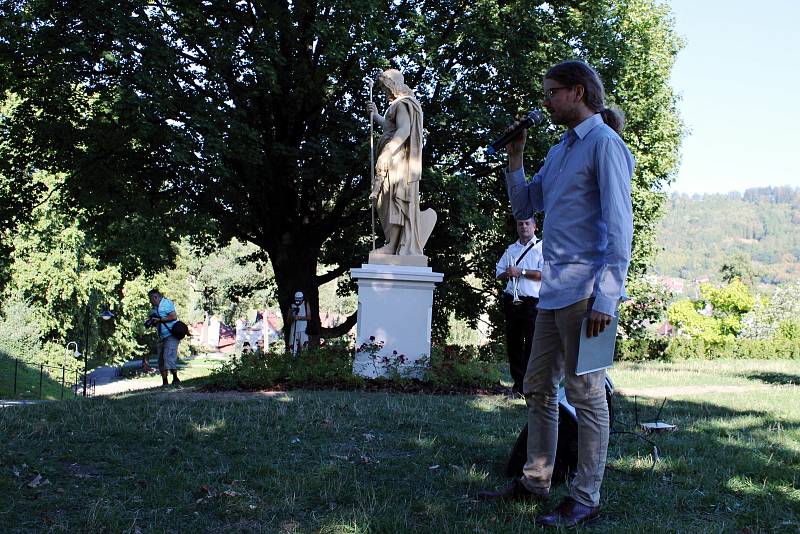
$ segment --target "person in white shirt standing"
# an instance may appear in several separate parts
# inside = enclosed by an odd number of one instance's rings
[[[536,225],[533,218],[517,220],[516,226],[519,239],[510,245],[496,265],[496,278],[500,280],[509,280],[502,295],[502,304],[506,322],[506,349],[513,383],[512,390],[516,393],[522,394],[523,381],[530,356],[541,283],[542,257],[542,244],[535,236]]]

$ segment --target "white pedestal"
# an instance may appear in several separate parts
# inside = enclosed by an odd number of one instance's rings
[[[361,268],[351,269],[351,275],[358,283],[358,315],[356,347],[371,343],[370,336],[374,337],[374,343],[384,342],[383,347],[376,351],[373,357],[368,351],[356,351],[353,373],[367,377],[390,376],[396,371],[403,375],[413,375],[419,372],[418,359],[430,356],[430,347],[433,294],[435,284],[443,281],[443,274],[433,272],[431,268],[414,266],[363,264]],[[399,364],[399,355],[404,355],[405,363]],[[388,365],[383,361],[388,358]]]

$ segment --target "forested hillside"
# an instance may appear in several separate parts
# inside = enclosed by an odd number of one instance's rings
[[[675,194],[667,202],[666,213],[659,226],[658,235],[659,252],[654,267],[655,273],[664,276],[682,278],[689,281],[706,277],[713,281],[722,279],[721,269],[725,264],[753,274],[753,281],[760,285],[764,284],[775,285],[800,278],[800,189],[788,187],[767,187],[747,190],[743,193],[693,195]]]

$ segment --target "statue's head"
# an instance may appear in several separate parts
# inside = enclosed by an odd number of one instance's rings
[[[386,89],[393,99],[402,96],[413,94],[412,90],[404,83],[404,78],[401,72],[396,69],[387,69],[378,76],[378,80]]]

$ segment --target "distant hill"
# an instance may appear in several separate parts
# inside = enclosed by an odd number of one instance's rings
[[[776,285],[800,279],[800,189],[789,187],[750,188],[743,193],[693,195],[673,194],[667,204],[665,216],[660,223],[658,233],[658,245],[661,250],[656,259],[654,269],[656,274],[666,277],[681,278],[690,282],[697,279],[708,278],[712,281],[721,280],[720,269],[724,263],[749,259],[757,275],[756,282],[760,285]]]

